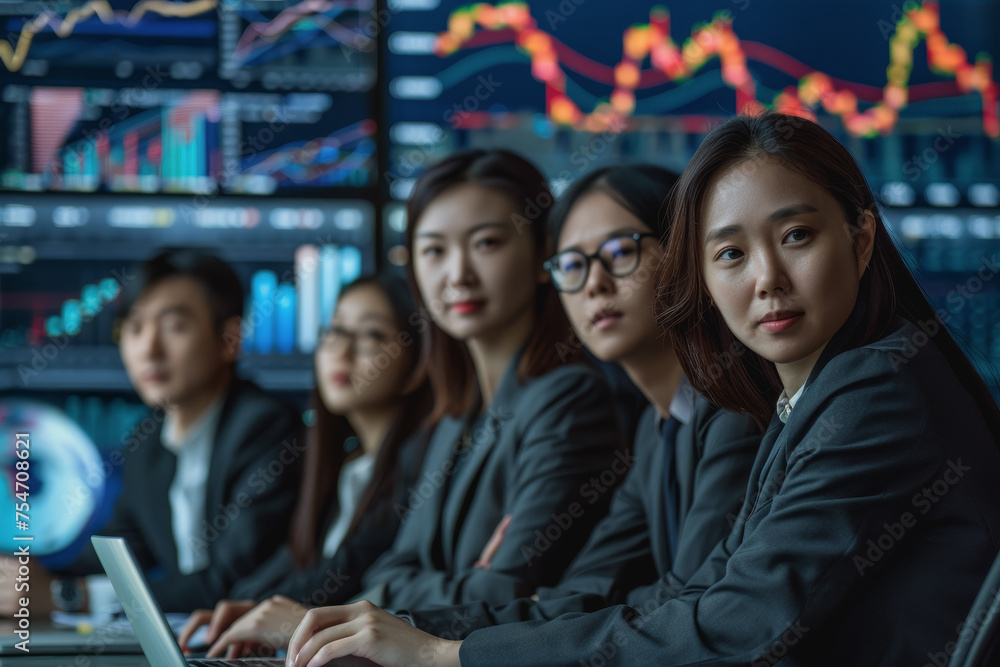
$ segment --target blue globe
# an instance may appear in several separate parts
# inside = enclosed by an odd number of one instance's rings
[[[40,556],[59,552],[77,540],[98,509],[104,495],[105,476],[100,455],[95,445],[83,430],[58,408],[46,404],[19,399],[0,399],[0,472],[5,482],[0,500],[0,518],[4,525],[0,530],[0,553],[12,553],[15,546],[26,543],[13,537],[32,536],[31,552]],[[27,472],[27,500],[29,505],[27,530],[21,530],[15,523],[15,504],[23,501],[15,495],[26,490],[17,484],[19,472]],[[16,444],[19,434],[28,434],[29,454],[27,471],[17,469],[18,458]]]

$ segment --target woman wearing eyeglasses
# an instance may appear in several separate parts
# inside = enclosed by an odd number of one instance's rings
[[[290,521],[289,542],[250,576],[236,583],[230,591],[231,600],[220,601],[214,610],[194,611],[179,638],[183,648],[196,630],[207,623],[207,641],[216,643],[209,654],[219,656],[228,645],[233,657],[254,646],[273,644],[275,636],[289,636],[306,607],[326,604],[334,592],[357,585],[368,566],[390,547],[401,523],[392,506],[406,501],[423,457],[427,436],[419,429],[432,403],[426,372],[416,366],[421,335],[409,318],[416,312],[408,287],[402,279],[383,276],[361,279],[343,288],[331,321],[322,330],[315,353],[315,385],[310,402],[315,421],[309,427],[306,435],[304,477],[296,510]],[[256,601],[279,595],[258,607]]]
[[[384,665],[408,664],[416,656],[429,655],[437,665],[774,665],[913,665],[946,663],[958,642],[977,629],[965,625],[968,612],[1000,548],[1000,412],[988,389],[919,288],[886,231],[872,193],[852,155],[830,134],[812,121],[775,114],[731,119],[708,135],[682,175],[672,207],[674,223],[660,281],[661,313],[689,380],[714,403],[769,421],[734,530],[675,598],[646,614],[624,605],[588,614],[565,615],[547,623],[520,623],[478,630],[461,642],[436,639],[366,605],[317,610],[300,624],[289,646],[293,666],[318,665],[343,654],[362,655]],[[732,362],[721,377],[711,370],[719,355],[731,350]]]
[[[590,535],[584,547],[556,586],[539,589],[534,597],[495,607],[478,602],[458,607],[407,610],[414,625],[433,634],[458,639],[481,627],[527,620],[551,619],[563,613],[589,611],[625,602],[639,609],[652,609],[675,595],[706,559],[714,546],[726,536],[740,507],[750,470],[760,442],[760,431],[751,417],[718,410],[693,392],[670,345],[654,318],[655,270],[664,252],[658,239],[667,237],[668,221],[662,213],[677,175],[656,166],[622,166],[598,169],[577,181],[555,206],[549,220],[550,236],[558,252],[545,263],[566,313],[581,342],[600,361],[618,363],[651,403],[639,420],[626,479],[616,491],[609,512]],[[454,618],[463,618],[460,628],[454,625]]]
[[[576,360],[570,329],[543,266],[547,247],[545,225],[553,199],[543,175],[526,159],[505,150],[474,150],[453,155],[429,169],[418,181],[407,205],[407,247],[410,251],[409,274],[428,336],[420,361],[427,366],[436,398],[430,421],[436,424],[419,484],[406,508],[407,517],[393,548],[365,574],[366,598],[393,609],[448,605],[481,599],[497,605],[533,593],[540,586],[555,584],[606,509],[622,476],[613,471],[624,456],[624,444],[609,388],[600,373]]]
[[[432,607],[482,600],[495,605],[533,594],[540,586],[554,585],[608,508],[614,488],[622,481],[628,463],[610,389],[599,372],[577,361],[572,333],[543,265],[546,247],[546,222],[553,199],[543,176],[527,160],[504,150],[457,152],[431,168],[418,181],[408,203],[409,272],[419,310],[408,321],[426,336],[416,366],[430,373],[435,401],[428,420],[434,426],[423,467],[404,501],[393,506],[403,523],[391,549],[364,573],[331,595],[326,604],[345,603],[357,594],[390,609]],[[276,601],[266,626],[294,625],[306,609]]]

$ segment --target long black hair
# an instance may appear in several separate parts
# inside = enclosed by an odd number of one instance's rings
[[[340,294],[340,299],[356,288],[367,285],[376,286],[385,294],[391,305],[395,321],[401,333],[408,335],[412,349],[409,374],[402,387],[403,396],[394,419],[376,455],[372,477],[355,511],[347,533],[351,534],[365,515],[372,511],[390,512],[395,491],[406,487],[420,468],[426,444],[426,438],[419,439],[415,458],[400,466],[399,453],[404,442],[420,433],[422,423],[432,406],[432,396],[426,372],[419,368],[417,362],[422,336],[417,327],[411,323],[415,308],[408,285],[401,277],[381,275],[360,278],[344,288]],[[296,565],[303,569],[317,559],[321,538],[319,534],[324,513],[337,497],[338,483],[341,468],[353,454],[342,445],[355,434],[345,416],[331,413],[323,403],[315,380],[309,403],[316,418],[307,431],[303,481],[289,536],[290,548]]]
[[[549,234],[553,248],[557,248],[558,240],[569,214],[580,199],[586,195],[596,191],[605,193],[653,230],[660,239],[661,244],[665,243],[668,234],[670,222],[668,202],[670,193],[679,177],[676,173],[658,166],[646,164],[601,167],[589,172],[572,184],[560,197],[549,217]]]
[[[455,152],[429,168],[418,180],[407,204],[406,246],[410,250],[411,260],[407,266],[407,274],[419,308],[426,318],[427,310],[418,288],[413,262],[414,234],[421,217],[434,200],[447,190],[459,184],[470,183],[504,192],[516,206],[510,222],[533,237],[540,272],[548,250],[546,224],[554,199],[544,175],[529,161],[516,153],[500,149]],[[481,407],[482,399],[471,357],[465,345],[445,333],[430,319],[419,366],[427,369],[435,395],[435,404],[427,424],[432,424],[445,415],[455,417],[475,413]],[[525,344],[517,372],[517,381],[539,376],[578,356],[571,344],[571,329],[558,300],[558,295],[549,282],[537,285],[535,303],[535,325]],[[572,350],[568,358],[562,350]]]

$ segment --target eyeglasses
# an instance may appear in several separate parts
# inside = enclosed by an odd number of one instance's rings
[[[343,327],[330,325],[322,327],[319,332],[318,347],[324,351],[333,351],[340,348],[344,345],[350,345],[352,353],[358,357],[374,357],[380,352],[382,344],[386,342],[386,336],[380,332],[372,330],[350,330]]]
[[[612,276],[621,278],[629,275],[636,271],[640,263],[641,240],[646,237],[656,237],[654,233],[633,233],[610,238],[603,242],[593,254],[587,255],[578,250],[571,249],[558,253],[544,263],[544,268],[551,274],[555,288],[560,292],[569,293],[576,292],[582,289],[589,274],[591,260],[597,259]]]

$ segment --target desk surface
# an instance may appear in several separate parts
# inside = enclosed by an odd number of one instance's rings
[[[63,664],[70,665],[77,656],[95,657],[108,655],[121,656],[141,656],[141,649],[127,621],[114,621],[102,626],[98,626],[87,632],[82,632],[75,629],[58,626],[47,620],[32,620],[27,646],[29,650],[28,655],[14,646],[23,640],[15,633],[17,626],[11,621],[0,621],[0,658],[4,666],[8,664],[8,658],[19,658],[45,656],[61,656]],[[81,661],[76,667],[95,667]]]
[[[6,656],[0,657],[0,667],[149,667],[147,660],[141,655],[91,655],[79,654],[55,656],[48,656],[32,654],[23,656]]]

